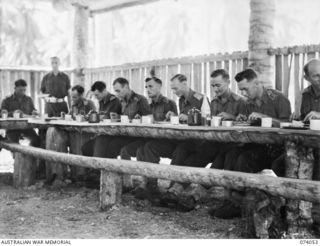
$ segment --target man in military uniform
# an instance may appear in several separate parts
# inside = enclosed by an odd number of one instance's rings
[[[141,116],[150,115],[151,111],[148,101],[144,96],[136,93],[130,89],[128,80],[120,77],[116,79],[113,83],[114,90],[120,99],[122,107],[121,112],[122,115],[127,115],[130,120],[135,119],[141,118]],[[140,138],[126,137],[122,137],[102,136],[98,136],[96,140],[94,148],[94,156],[99,157],[112,158],[116,158],[120,153],[121,148],[128,144],[135,141]]]
[[[194,148],[194,141],[179,142],[175,140],[163,139],[158,139],[150,141],[144,145],[143,151],[139,149],[138,154],[139,152],[138,159],[142,161],[154,163],[159,163],[161,157],[173,158],[171,164],[175,165],[182,162],[181,160],[184,160],[188,154],[188,152],[192,145]],[[208,102],[204,99],[204,95],[201,94],[192,90],[188,87],[187,80],[186,76],[182,74],[178,74],[173,76],[171,80],[171,88],[175,94],[179,97],[179,112],[180,110],[179,119],[181,123],[186,123],[188,118],[188,111],[193,108],[203,111],[202,112],[210,114],[210,107]],[[169,119],[172,115],[173,116],[177,114],[175,112],[169,111],[165,117]],[[179,146],[176,148],[177,144]]]
[[[312,59],[306,63],[303,69],[304,71],[304,77],[311,85],[306,88],[302,93],[302,98],[300,110],[300,116],[296,116],[295,118],[299,119],[307,123],[311,119],[320,119],[320,59]],[[283,155],[273,162],[272,167],[273,171],[279,176],[283,177],[285,173],[285,155]],[[316,159],[319,159],[318,154],[315,150],[314,154]]]
[[[230,77],[228,73],[223,69],[219,69],[211,72],[211,86],[215,95],[210,104],[211,112],[211,116],[220,116],[224,120],[235,120],[238,115],[246,112],[245,102],[243,98],[231,91],[229,87],[230,83]],[[185,166],[198,167],[205,167],[209,163],[213,161],[212,167],[222,169],[221,164],[223,164],[223,160],[224,152],[235,144],[227,144],[217,143],[206,141],[197,146],[192,148],[196,149],[196,152],[188,156],[181,165]],[[220,151],[222,153],[217,156],[220,156],[215,159],[215,158]]]
[[[145,86],[148,96],[151,100],[150,106],[154,121],[163,121],[167,120],[166,116],[168,112],[172,112],[177,114],[177,107],[175,102],[165,97],[161,93],[162,86],[162,82],[159,78],[154,77],[145,79]],[[133,157],[136,157],[138,148],[140,149],[139,154],[142,155],[143,153],[143,147],[147,139],[140,139],[127,145],[122,148],[120,153],[121,159],[125,159],[129,160]],[[138,160],[142,160],[144,158],[139,155]]]
[[[291,109],[289,100],[280,92],[272,89],[265,88],[259,79],[257,73],[252,69],[247,69],[235,75],[235,79],[238,83],[238,87],[242,95],[248,98],[247,107],[247,116],[243,115],[239,115],[238,118],[248,119],[251,121],[264,118],[265,117],[272,117],[272,126],[279,126],[281,121],[288,121],[291,114]],[[283,146],[264,145],[252,144],[247,144],[242,147],[238,146],[233,148],[227,152],[224,169],[244,172],[255,173],[267,168],[270,168],[273,160],[280,156],[283,151]],[[239,205],[228,201],[219,209],[210,211],[210,214],[216,217],[228,219],[241,215]]]
[[[105,118],[109,118],[110,120],[110,113],[115,113],[119,115],[121,114],[121,105],[120,101],[117,97],[106,90],[106,84],[102,81],[97,81],[91,86],[91,90],[99,102],[99,111],[105,115]],[[82,146],[82,154],[86,156],[93,156],[94,152],[94,147],[95,139],[92,139],[86,143]]]
[[[84,88],[83,87],[79,85],[75,85],[71,90],[71,96],[72,104],[70,112],[70,114],[74,117],[79,114],[83,114],[83,115],[87,114],[92,110],[96,110],[95,106],[93,102],[93,101],[87,99],[83,97],[84,92]]]
[[[1,106],[1,110],[7,110],[9,115],[12,116],[15,111],[20,112],[24,114],[24,116],[31,116],[35,108],[31,97],[25,95],[26,91],[27,84],[25,80],[19,78],[15,83],[14,93],[10,96],[4,99]],[[37,147],[40,145],[40,141],[39,137],[36,132],[32,129],[26,129],[24,130],[7,130],[6,134],[9,140],[18,143],[19,139],[23,137],[30,140],[30,145]]]
[[[63,112],[68,113],[68,106],[64,99],[66,97],[68,97],[68,102],[70,106],[70,99],[68,91],[70,88],[70,80],[67,74],[60,71],[59,70],[60,61],[58,57],[52,57],[51,60],[52,72],[46,74],[42,80],[41,85],[40,91],[44,94],[48,94],[48,97],[45,97],[46,104],[45,105],[45,113],[47,113],[49,117],[60,117],[62,111]]]

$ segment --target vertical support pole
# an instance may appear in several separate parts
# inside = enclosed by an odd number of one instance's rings
[[[79,132],[71,131],[73,132],[69,132],[70,149],[70,153],[79,155],[83,155],[82,154],[81,148],[83,144],[90,140],[90,136],[93,135],[88,133],[83,132]],[[79,176],[84,176],[86,172],[86,168],[82,167],[74,166],[70,166],[71,172],[71,177],[73,180],[77,180],[81,177]]]
[[[105,171],[106,170],[101,170],[100,187],[100,209],[102,210],[106,210],[108,209],[117,203],[121,203],[122,187],[122,175],[118,173]]]
[[[53,127],[49,127],[47,130],[46,137],[46,149],[50,150],[54,150],[54,151],[67,153],[68,139],[68,135],[65,131],[57,129],[58,128]],[[49,180],[54,176],[52,175],[56,175],[56,179],[63,180],[66,178],[67,174],[67,165],[54,162],[46,162],[46,176],[47,180]]]
[[[292,141],[287,141],[285,145],[286,151],[286,168],[285,177],[291,178],[311,180],[313,175],[313,167],[314,157],[312,148],[304,147],[297,143]],[[299,233],[300,234],[308,234],[308,229],[313,222],[312,217],[312,202],[301,201],[287,200],[286,204],[287,206],[287,212],[288,234],[291,235]]]
[[[83,69],[87,67],[88,55],[88,40],[89,18],[89,10],[88,6],[84,6],[79,4],[80,3],[76,3],[73,5],[75,9],[74,30],[74,42],[73,40],[74,45],[73,49],[74,53],[73,58],[73,65],[75,68],[74,84],[78,84],[83,86],[86,88],[85,84],[84,73]]]
[[[29,156],[16,152],[15,155],[14,165],[13,184],[15,188],[20,188],[27,187],[34,184],[35,183],[36,173],[36,159],[30,156]]]
[[[249,65],[257,70],[260,74],[260,79],[265,83],[265,87],[273,87],[273,82],[274,65],[271,61],[271,57],[268,53],[268,49],[272,47],[274,36],[273,29],[274,31],[275,7],[275,0],[250,0],[250,7],[251,11],[250,16],[250,26],[248,46],[249,50]]]

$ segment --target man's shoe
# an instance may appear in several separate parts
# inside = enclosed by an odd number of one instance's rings
[[[172,207],[170,208],[176,207],[177,204],[179,199],[177,195],[173,193],[169,192],[168,192],[164,194],[163,194],[160,199],[159,204],[160,206],[167,207]]]
[[[235,205],[229,201],[226,201],[220,208],[216,209],[210,209],[208,212],[210,215],[212,217],[224,219],[232,219],[237,217],[241,217],[241,208]]]
[[[178,199],[177,208],[177,209],[183,212],[187,212],[191,211],[195,209],[196,203],[195,198],[194,200],[193,196],[182,196]]]

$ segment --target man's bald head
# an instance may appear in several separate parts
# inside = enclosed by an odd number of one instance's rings
[[[303,69],[304,71],[305,76],[308,76],[309,75],[309,71],[316,66],[319,66],[320,64],[320,60],[318,59],[312,59],[310,60],[305,64]]]
[[[320,90],[320,60],[318,59],[313,59],[309,61],[308,61],[306,65],[304,67],[304,78],[311,83],[311,84],[315,89]]]

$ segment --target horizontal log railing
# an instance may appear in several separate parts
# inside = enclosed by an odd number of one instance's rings
[[[320,202],[320,183],[316,181],[294,179],[273,177],[259,174],[250,174],[246,173],[229,171],[187,167],[160,165],[156,165],[152,163],[136,162],[123,160],[95,158],[56,152],[28,146],[24,146],[17,144],[4,141],[0,141],[0,146],[12,151],[21,153],[27,156],[31,156],[48,161],[89,168],[99,169],[117,174],[123,174],[140,175],[153,178],[157,178],[184,182],[197,183],[205,185],[212,185],[221,186],[237,190],[241,190],[248,188],[258,189],[269,193],[275,196],[280,196],[288,199],[299,200],[303,200],[318,203]],[[108,187],[103,188],[108,190]]]

